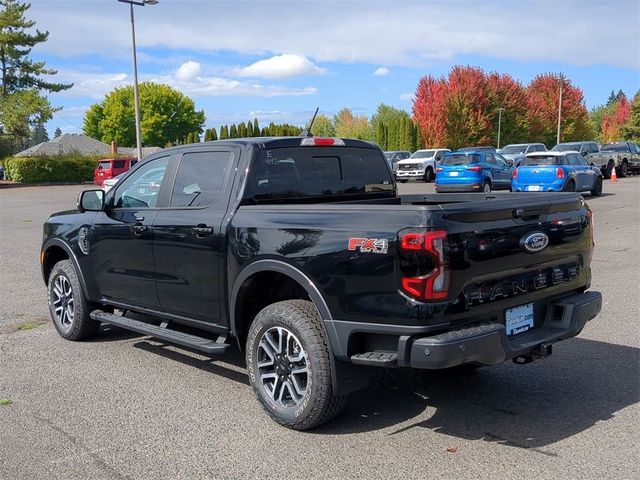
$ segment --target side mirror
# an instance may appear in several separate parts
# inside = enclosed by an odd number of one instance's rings
[[[592,167],[596,167],[597,165],[593,162],[591,162],[590,165]]]
[[[585,151],[584,152],[583,150],[582,155],[586,157],[587,156],[589,152]]]
[[[86,190],[80,193],[77,203],[77,207],[80,212],[83,213],[86,211],[101,211],[104,209],[105,193],[102,189],[95,189],[93,190]]]

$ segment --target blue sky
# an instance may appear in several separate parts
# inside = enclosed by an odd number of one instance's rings
[[[317,106],[327,115],[334,115],[340,108],[349,107],[357,113],[371,115],[381,102],[411,111],[411,95],[423,75],[444,76],[454,64],[475,65],[487,70],[508,73],[525,84],[540,72],[563,72],[573,83],[583,89],[587,108],[604,103],[612,89],[621,89],[631,97],[640,87],[640,2],[621,0],[597,1],[583,0],[417,1],[260,0],[160,0],[156,6],[135,7],[140,79],[168,83],[194,99],[198,108],[205,110],[208,128],[258,118],[262,125],[271,121],[303,125]],[[129,6],[114,0],[31,0],[30,18],[36,20],[38,29],[50,31],[49,41],[33,49],[32,56],[58,70],[57,80],[75,83],[71,90],[49,96],[53,104],[63,108],[47,126],[51,135],[57,126],[65,132],[80,132],[85,110],[115,87],[132,83]]]

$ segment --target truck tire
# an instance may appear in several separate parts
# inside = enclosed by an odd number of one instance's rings
[[[614,164],[613,160],[609,160],[609,162],[608,162],[604,172],[603,173],[605,179],[610,179],[611,175],[611,172],[614,167],[615,164]]]
[[[272,419],[284,426],[296,430],[304,430],[314,428],[328,422],[341,412],[346,402],[346,396],[336,396],[333,392],[331,369],[331,355],[324,332],[321,318],[312,302],[303,300],[289,300],[271,304],[260,311],[252,322],[246,342],[246,360],[249,379],[257,398]]]
[[[426,169],[423,179],[424,182],[429,183],[433,181],[434,179],[435,178],[433,169],[429,167],[429,168]]]
[[[602,192],[603,182],[602,178],[600,176],[596,181],[594,186],[592,190],[590,192],[592,196],[600,196]]]
[[[623,161],[619,168],[618,166],[616,171],[618,178],[624,178],[627,176],[628,170],[628,165],[626,160],[624,161]]]
[[[84,296],[75,268],[70,260],[64,260],[55,264],[49,276],[48,283],[48,300],[50,312],[55,328],[64,339],[76,341],[85,339],[97,334],[101,323],[90,319],[91,305]]]

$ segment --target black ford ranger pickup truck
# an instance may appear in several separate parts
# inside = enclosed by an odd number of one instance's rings
[[[559,193],[398,195],[394,178],[382,151],[372,143],[338,138],[290,137],[227,140],[178,147],[155,154],[128,171],[108,193],[91,189],[80,194],[76,210],[54,213],[45,224],[41,260],[53,322],[62,337],[79,341],[97,333],[100,323],[110,324],[213,355],[224,353],[234,341],[245,351],[249,382],[268,414],[284,426],[300,430],[315,427],[333,418],[342,408],[347,394],[365,386],[376,366],[439,369],[495,365],[510,359],[522,364],[551,354],[553,343],[576,336],[601,309],[601,294],[589,290],[593,247],[592,213],[578,193]]]

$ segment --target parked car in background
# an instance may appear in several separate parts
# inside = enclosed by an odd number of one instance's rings
[[[0,167],[0,180],[4,180],[5,178],[5,171],[3,166],[1,164]]]
[[[435,179],[435,174],[436,166],[442,159],[445,153],[451,152],[449,149],[423,149],[415,152],[408,158],[400,161],[395,164],[394,173],[396,180],[404,183],[410,179],[421,180],[429,183]]]
[[[137,158],[131,157],[127,157],[123,158],[111,158],[103,159],[99,161],[94,172],[94,183],[99,186],[101,186],[105,180],[113,178],[127,171],[138,162]]]
[[[512,169],[502,157],[498,154],[487,151],[459,151],[446,154],[436,170],[436,179],[435,188],[436,192],[468,192],[481,191],[487,194],[493,190],[509,190],[511,186]]]
[[[385,151],[384,153],[389,163],[392,168],[395,163],[401,160],[409,158],[411,156],[411,152],[407,151]]]
[[[560,152],[556,151],[528,153],[521,165],[513,171],[512,182],[512,190],[518,192],[545,192],[574,191],[582,192],[589,191],[593,196],[598,196],[602,193],[603,175],[599,168],[589,165],[583,155],[576,151]]]
[[[109,191],[119,180],[126,172],[123,172],[115,177],[108,179],[104,180],[102,184],[102,188],[105,193]]]
[[[526,154],[534,152],[547,151],[547,147],[541,143],[524,143],[522,144],[510,144],[505,146],[501,149],[497,151],[514,166],[517,167],[524,159]]]
[[[621,141],[602,145],[600,146],[600,162],[596,164],[599,165],[604,175],[609,176],[612,168],[615,164],[616,170],[617,177],[624,177],[630,174],[636,174],[640,173],[640,147],[636,144],[632,142]]]

